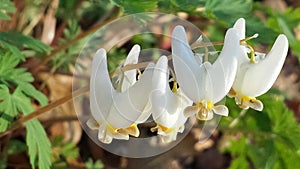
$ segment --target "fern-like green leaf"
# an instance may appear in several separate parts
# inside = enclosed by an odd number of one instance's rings
[[[31,98],[35,99],[42,105],[46,105],[48,101],[46,96],[34,88],[30,82],[34,80],[31,73],[27,72],[25,68],[16,68],[19,62],[19,61],[12,57],[10,51],[0,58],[0,131],[5,131],[9,125],[18,115],[20,113],[27,115],[34,111]],[[49,169],[51,164],[50,159],[51,145],[44,130],[42,126],[36,118],[26,123],[27,134],[26,137],[26,143],[27,143],[31,166],[35,169],[37,158],[38,160],[38,167],[44,169]]]
[[[26,140],[28,148],[28,152],[30,157],[30,162],[32,166],[32,168],[35,168],[36,162],[36,157],[38,157],[38,167],[42,169],[50,169],[51,163],[50,157],[51,149],[51,144],[48,139],[43,127],[37,119],[35,119],[26,123],[26,129],[27,131]]]
[[[13,3],[14,2],[12,2],[9,0],[0,0],[0,18],[5,20],[9,20],[12,18],[9,15],[9,13],[15,13],[16,11],[16,9]]]
[[[0,46],[1,46],[9,51],[14,54],[13,57],[17,58],[24,61],[25,60],[25,56],[22,54],[21,50],[24,49],[29,49],[39,53],[49,53],[51,49],[52,48],[48,46],[40,41],[29,36],[26,36],[20,33],[11,31],[9,32],[1,32],[0,30]]]

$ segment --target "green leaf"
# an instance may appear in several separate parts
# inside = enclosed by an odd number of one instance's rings
[[[169,13],[172,12],[172,13],[179,12],[186,12],[191,14],[196,13],[196,9],[200,7],[204,7],[205,3],[205,0],[195,0],[191,1],[181,0],[159,0],[158,4],[158,8],[162,11],[164,12],[165,11]]]
[[[8,85],[11,83],[18,85],[21,83],[28,83],[33,81],[34,80],[32,76],[29,72],[26,72],[26,69],[22,68],[15,68],[19,61],[14,58],[11,53],[6,53],[4,56],[0,57],[0,82]]]
[[[3,55],[5,56],[0,57],[0,84],[1,82],[9,86],[13,83],[19,87],[26,95],[32,97],[38,101],[42,106],[46,105],[48,101],[46,96],[42,93],[34,88],[30,83],[34,80],[32,76],[29,72],[26,72],[26,69],[22,68],[16,68],[16,66],[19,62],[10,54]]]
[[[68,162],[71,160],[76,160],[74,159],[78,158],[79,152],[79,150],[75,143],[72,142],[66,143],[63,141],[63,137],[61,136],[56,136],[51,140],[52,146],[52,151],[51,155],[52,167],[50,168],[57,169],[63,169],[70,168],[67,166],[69,166]]]
[[[6,130],[8,126],[18,114],[18,112],[15,100],[15,93],[11,94],[10,95],[8,87],[4,85],[0,85],[0,122],[0,130],[1,132]]]
[[[20,33],[11,31],[9,32],[1,32],[0,30],[0,45],[10,51],[15,55],[15,57],[22,59],[20,60],[25,60],[24,56],[21,52],[21,49],[30,49],[40,53],[49,53],[51,49],[52,48],[48,46],[40,41],[29,36],[26,36]]]
[[[232,161],[230,166],[229,169],[249,169],[249,165],[247,161],[246,157],[242,156],[240,156],[238,157]]]
[[[76,64],[77,58],[84,44],[88,38],[88,37],[82,39],[78,42],[69,47],[68,49],[58,53],[51,59],[50,66],[52,67],[52,71],[55,70],[59,70],[63,72],[70,72],[70,67],[74,66]],[[68,21],[68,27],[63,31],[64,33],[64,38],[59,39],[59,43],[61,44],[66,43],[71,40],[75,38],[79,35],[80,29],[80,27],[77,21],[73,19]]]
[[[0,154],[0,168],[4,168],[2,169],[7,168],[7,158],[6,157],[2,157]]]
[[[157,6],[158,1],[157,0],[153,1],[141,0],[135,1],[137,0],[113,0],[113,2],[124,9],[124,13],[131,14],[143,12],[147,12],[154,11],[154,10]]]
[[[37,100],[41,106],[43,106],[47,105],[48,101],[47,97],[42,93],[34,88],[34,86],[29,83],[20,82],[18,83],[20,88],[26,95],[31,97]]]
[[[25,61],[25,57],[17,47],[8,43],[5,41],[1,41],[1,38],[0,41],[0,45],[4,48],[11,52],[16,59],[16,61],[21,61],[19,60]]]
[[[30,163],[33,169],[34,167],[35,169],[37,159],[38,157],[38,167],[42,169],[50,169],[51,163],[50,157],[51,149],[51,144],[49,140],[48,139],[43,127],[37,119],[34,119],[26,123],[26,131],[27,129],[26,142],[28,147],[28,151],[30,159]]]
[[[21,153],[27,151],[27,147],[25,143],[19,140],[10,140],[9,143],[7,151],[7,154],[16,154]]]
[[[103,169],[104,168],[104,164],[99,160],[98,160],[94,162],[93,161],[90,157],[86,163],[85,162],[85,167],[88,169]]]
[[[230,146],[225,149],[225,152],[230,152],[235,159],[233,161],[230,168],[243,168],[247,165],[248,166],[252,165],[256,168],[269,169],[279,169],[283,168],[288,169],[300,168],[300,124],[294,119],[294,113],[287,108],[281,95],[269,92],[269,93],[257,98],[264,103],[264,108],[262,112],[258,112],[250,109],[240,120],[240,124],[235,126],[238,129],[239,133],[243,135],[239,140],[231,140]],[[230,99],[229,102],[233,102]],[[246,137],[248,141],[245,140]]]
[[[26,142],[28,146],[30,161],[33,168],[35,167],[36,158],[38,155],[38,164],[39,168],[46,168],[44,169],[50,168],[50,159],[51,145],[43,128],[39,121],[34,119],[26,123],[26,131],[27,129]],[[25,115],[31,114],[30,113],[35,110],[31,104],[31,99],[23,93],[23,90],[18,86],[13,93],[10,93],[8,87],[4,85],[0,85],[0,99],[2,100],[0,104],[0,112],[2,112],[1,119],[5,119],[3,115],[8,115],[12,118],[17,116],[18,112],[22,112]],[[10,123],[12,121],[6,120]],[[40,101],[43,102],[45,101]]]
[[[263,142],[259,142],[257,145],[251,144],[247,145],[246,152],[247,157],[249,157],[249,159],[255,167],[256,168],[262,168],[266,169],[268,168],[272,169],[275,164],[275,163],[278,158],[277,153],[276,153],[273,140],[264,140]]]
[[[205,12],[208,16],[213,17],[212,14],[217,18],[223,21],[232,22],[232,20],[235,20],[240,17],[244,17],[247,14],[252,10],[252,0],[221,0],[223,1],[215,0],[207,0],[205,6]]]
[[[278,12],[271,9],[265,10],[266,12],[269,16],[266,25],[271,29],[272,29],[278,33],[284,33],[287,37],[289,41],[291,49],[298,56],[299,62],[300,60],[300,40],[296,39],[293,31],[298,25],[298,23],[300,19],[300,9],[298,8],[294,9],[292,8],[288,8],[282,13],[283,12]]]
[[[11,19],[9,15],[7,14],[11,13],[15,13],[16,11],[16,7],[15,9],[14,3],[9,0],[0,0],[0,18],[4,19],[5,20],[9,20]]]

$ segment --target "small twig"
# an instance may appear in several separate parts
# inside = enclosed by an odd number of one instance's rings
[[[130,64],[126,65],[121,68],[121,71],[125,72],[126,71],[135,69],[139,69],[147,67],[148,64],[151,63],[155,63],[159,60],[154,60],[156,61],[142,62],[135,64]],[[166,57],[168,58],[166,59],[171,60],[172,58],[172,56],[170,55]]]
[[[51,125],[55,123],[63,122],[67,122],[76,121],[82,117],[78,117],[75,115],[67,115],[69,116],[56,117],[45,120],[41,120],[41,123],[44,124],[42,125],[46,127]]]
[[[40,115],[53,109],[67,102],[73,98],[77,97],[89,91],[89,87],[87,86],[82,88],[81,88],[66,96],[51,103],[39,109],[28,115],[24,116],[15,122],[13,124],[9,129],[2,133],[0,133],[0,138],[23,126],[24,123],[35,118]]]
[[[157,61],[156,59],[155,61],[143,62],[142,62],[135,64],[129,64],[122,67],[121,70],[123,72],[130,70],[137,69],[145,68],[149,63],[156,63]],[[207,53],[208,51],[207,47],[209,46],[218,45],[223,45],[223,42],[212,42],[214,43],[208,42],[199,42],[197,41],[191,45],[191,49],[193,49],[201,47],[205,47]],[[173,56],[169,55],[167,57],[168,60],[171,60]]]
[[[236,126],[240,120],[246,113],[248,109],[242,109],[238,117],[233,120],[229,125],[229,128],[232,128]]]

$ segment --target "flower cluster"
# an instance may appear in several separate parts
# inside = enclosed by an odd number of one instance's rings
[[[228,116],[229,111],[225,105],[217,104],[227,95],[235,98],[236,103],[242,108],[246,109],[250,107],[261,112],[264,104],[255,98],[267,92],[271,87],[275,81],[283,65],[288,49],[288,42],[285,35],[279,35],[274,44],[270,52],[266,55],[260,53],[256,53],[251,46],[246,43],[246,41],[258,35],[245,39],[245,20],[242,18],[237,20],[233,27],[227,30],[224,41],[223,47],[217,59],[212,63],[203,59],[201,55],[193,53],[187,39],[185,30],[183,26],[176,26],[173,31],[172,36],[172,61],[174,69],[174,74],[171,71],[173,87],[170,87],[168,58],[162,55],[156,63],[150,63],[145,69],[143,73],[138,76],[136,81],[137,71],[133,69],[121,73],[117,82],[118,87],[114,88],[111,82],[107,68],[106,50],[102,49],[98,50],[95,55],[92,64],[92,71],[90,83],[90,106],[93,117],[87,121],[87,125],[92,129],[98,130],[98,138],[101,142],[109,144],[114,139],[123,139],[128,140],[130,135],[135,137],[139,136],[138,124],[143,123],[151,116],[157,125],[150,130],[159,134],[163,142],[170,142],[176,140],[177,132],[183,132],[185,123],[190,116],[195,116],[200,120],[208,120],[212,119],[214,114],[224,116]],[[135,45],[129,53],[123,66],[133,64],[137,64],[140,51],[140,45]]]

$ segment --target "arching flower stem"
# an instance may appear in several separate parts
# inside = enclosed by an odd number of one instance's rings
[[[191,43],[191,48],[194,49],[201,47],[205,47],[205,57],[204,59],[205,61],[208,60],[208,51],[207,47],[211,46],[220,45],[224,45],[224,42],[201,42],[197,41],[192,44]],[[150,63],[156,63],[157,61],[158,60],[153,60],[155,61],[142,62],[135,64],[129,64],[122,67],[121,70],[123,72],[135,69],[139,69],[144,68]],[[241,40],[240,41],[241,45],[243,45],[250,49],[251,55],[250,62],[253,63],[255,63],[255,53],[253,48],[251,45],[245,44],[245,42],[258,37],[260,35],[256,33],[254,35]],[[168,60],[171,60],[173,56],[169,55],[167,57]],[[112,75],[114,73],[113,71]]]

